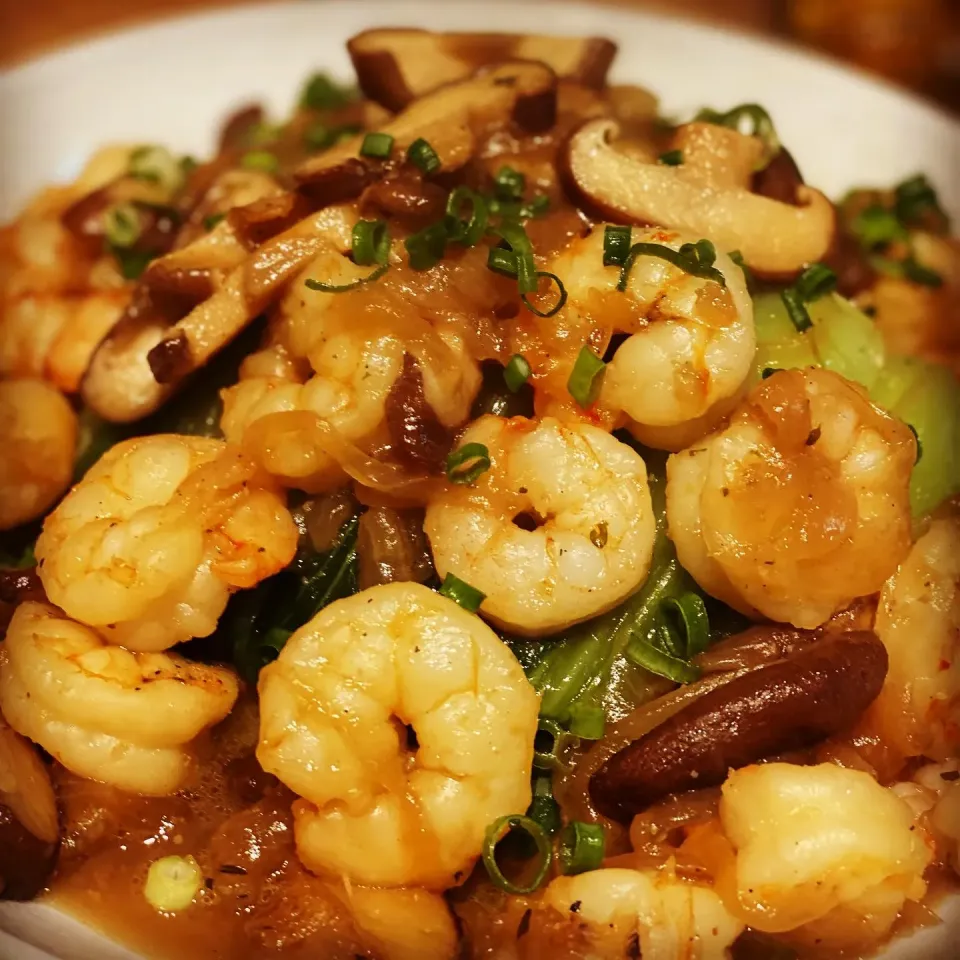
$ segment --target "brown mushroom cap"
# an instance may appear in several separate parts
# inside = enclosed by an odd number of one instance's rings
[[[600,38],[553,37],[494,33],[441,33],[409,28],[383,28],[364,31],[351,39],[348,46],[361,89],[366,96],[394,112],[401,110],[417,98],[443,85],[465,78],[483,66],[509,60],[536,60],[549,65],[557,75],[595,89],[602,89],[617,48],[611,41]]]
[[[887,670],[887,654],[883,645],[873,633],[854,632],[825,637],[811,646],[802,646],[787,658],[748,672],[697,699],[609,759],[590,779],[590,795],[598,810],[621,822],[671,793],[723,783],[730,768],[739,768],[775,755],[814,744],[851,725],[880,692]]]
[[[785,204],[734,186],[718,186],[692,163],[676,166],[644,162],[618,151],[613,144],[620,131],[616,122],[605,118],[586,122],[570,137],[561,155],[561,171],[569,190],[587,209],[601,217],[618,222],[661,226],[707,237],[727,252],[738,248],[748,266],[766,277],[788,277],[824,256],[831,245],[835,229],[834,207],[822,193],[804,185],[797,188],[796,204]]]

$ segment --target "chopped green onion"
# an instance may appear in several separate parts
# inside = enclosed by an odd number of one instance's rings
[[[916,446],[915,464],[919,463],[922,456],[922,445],[916,428],[911,424],[907,423],[906,425],[910,430],[915,438]]]
[[[675,613],[683,623],[686,640],[686,659],[690,659],[706,650],[709,643],[710,633],[709,619],[705,603],[700,595],[691,591],[679,597],[668,597],[661,602],[661,609]]]
[[[304,145],[307,149],[316,151],[328,149],[334,146],[342,140],[355,135],[359,133],[361,128],[356,125],[329,126],[320,120],[307,128],[303,136]]]
[[[359,220],[352,229],[352,256],[355,263],[361,266],[386,263],[389,257],[390,241],[386,222],[382,220]]]
[[[319,111],[336,109],[347,105],[353,98],[353,91],[334,83],[326,74],[316,73],[309,78],[303,89],[300,100],[301,107]]]
[[[256,148],[268,147],[278,141],[283,132],[283,126],[278,124],[266,122],[259,122],[252,127],[246,137],[246,142],[249,147]]]
[[[488,256],[488,269],[506,276],[516,279],[517,273],[517,259],[513,251],[503,247],[495,247],[490,249]]]
[[[642,667],[650,672],[682,684],[691,683],[700,678],[700,670],[683,660],[659,649],[642,637],[634,635],[629,642],[624,653],[630,661]]]
[[[918,174],[897,185],[894,190],[896,215],[902,223],[914,226],[922,226],[926,214],[932,213],[941,219],[946,219],[935,190],[924,174]]]
[[[468,612],[475,613],[479,608],[486,595],[451,573],[447,573],[439,590],[440,595],[452,600]]]
[[[755,280],[753,273],[746,263],[740,250],[733,250],[728,255],[731,260],[740,268],[743,273],[748,290],[751,294],[754,292]]]
[[[474,247],[485,234],[489,218],[489,209],[485,199],[468,187],[462,185],[451,191],[447,201],[445,222],[448,238],[452,241],[467,247]],[[470,205],[470,214],[468,218],[462,217],[461,212],[465,204]]]
[[[517,393],[528,380],[532,372],[529,362],[521,354],[515,354],[510,360],[504,369],[504,380],[508,389],[512,393]]]
[[[579,742],[579,738],[561,727],[558,723],[553,720],[541,717],[538,726],[534,741],[534,753],[533,766],[539,770],[567,769],[569,765],[567,760],[570,750]]]
[[[526,203],[521,206],[518,214],[521,219],[526,219],[535,218],[543,215],[549,211],[551,202],[549,196],[545,194],[539,194]]]
[[[575,703],[569,709],[569,729],[571,734],[586,740],[600,740],[604,735],[606,715],[602,707],[594,705]]]
[[[530,817],[518,815],[511,815],[498,818],[486,828],[482,850],[482,859],[493,885],[510,894],[529,894],[537,890],[547,876],[552,858],[552,852],[549,839],[540,825]],[[503,873],[496,860],[496,849],[498,844],[514,830],[522,831],[532,839],[536,847],[536,869],[531,879],[525,883],[511,881]]]
[[[461,485],[471,485],[485,472],[490,468],[491,462],[487,446],[480,443],[468,443],[449,454],[446,460],[446,475],[450,482]]]
[[[517,200],[521,199],[526,186],[524,174],[508,166],[502,166],[494,177],[495,194],[498,200],[505,201]]]
[[[367,275],[345,284],[333,284],[308,278],[304,282],[309,289],[320,292],[329,293],[342,293],[354,290],[365,284],[374,282],[382,277],[389,268],[389,263],[384,263]]]
[[[726,285],[724,275],[712,265],[716,258],[716,251],[713,243],[705,238],[693,243],[684,243],[678,251],[661,244],[645,242],[636,243],[631,246],[621,269],[621,276],[616,288],[621,291],[626,290],[630,272],[636,259],[640,256],[651,256],[666,260],[691,275],[715,282],[722,286]]]
[[[128,172],[131,177],[157,184],[170,193],[174,192],[182,186],[186,175],[180,162],[163,146],[143,146],[134,150],[130,157]]]
[[[276,155],[271,152],[264,150],[256,150],[245,153],[241,158],[240,164],[244,169],[259,171],[272,174],[277,172],[279,168],[279,161]]]
[[[417,138],[407,149],[407,159],[417,167],[426,175],[431,175],[440,169],[442,165],[439,157],[429,142],[422,138]]]
[[[907,240],[908,234],[902,223],[892,211],[878,204],[874,204],[859,212],[849,225],[851,231],[865,249],[874,250],[885,246],[892,242]]]
[[[812,320],[797,290],[793,287],[789,287],[781,292],[781,297],[790,319],[797,332],[803,332],[812,326]]]
[[[607,225],[604,230],[603,249],[603,266],[609,266],[614,265],[623,267],[630,253],[632,229],[628,226],[621,226]]]
[[[671,166],[678,166],[683,164],[683,157],[682,150],[677,149],[661,153],[658,159],[661,164]]]
[[[912,255],[902,263],[903,274],[905,278],[915,283],[933,288],[937,288],[943,285],[943,280],[940,274],[933,270],[924,266],[917,261]]]
[[[764,107],[754,103],[746,103],[734,107],[725,113],[706,108],[701,110],[694,119],[727,127],[749,135],[756,136],[762,140],[765,147],[761,170],[780,152],[781,144],[771,117]],[[743,121],[747,121],[745,127]]]
[[[104,214],[103,226],[106,239],[114,248],[124,249],[132,247],[140,237],[142,230],[140,214],[134,205],[130,203],[121,203],[108,208]]]
[[[127,280],[136,280],[141,276],[149,263],[157,256],[156,252],[121,248],[111,245],[111,251],[116,259],[123,278]]]
[[[599,395],[606,366],[603,360],[587,347],[583,346],[574,365],[567,383],[568,391],[580,407],[586,409],[593,405]]]
[[[521,299],[525,306],[533,313],[542,318],[549,318],[555,316],[563,307],[566,303],[568,296],[565,286],[557,275],[546,271],[539,271],[535,274],[537,278],[549,278],[555,283],[559,291],[559,295],[554,305],[548,311],[542,311],[529,302],[527,293],[522,294]]]
[[[554,836],[562,828],[562,818],[559,805],[553,796],[550,776],[536,776],[533,782],[532,799],[526,815],[538,823],[548,837]]]
[[[415,270],[420,271],[430,269],[441,260],[445,252],[447,237],[446,225],[442,222],[437,222],[408,237],[404,242],[408,254],[410,266]]]
[[[389,157],[392,151],[394,143],[394,137],[390,134],[379,132],[371,132],[366,134],[360,148],[359,152],[361,156],[378,159],[385,159]]]
[[[561,832],[558,844],[558,858],[561,872],[566,875],[573,875],[597,869],[602,865],[605,852],[605,832],[602,824],[590,824],[579,821],[572,821]]]
[[[227,213],[220,212],[207,215],[203,221],[203,226],[208,232],[213,230],[217,225],[225,219]]]
[[[837,285],[837,276],[833,270],[820,263],[814,263],[804,271],[795,283],[795,287],[803,302],[808,303],[814,302],[829,293],[833,292]]]
[[[516,277],[519,294],[527,294],[536,292],[538,285],[538,277],[535,265],[532,246],[524,227],[516,223],[503,223],[494,229],[493,233],[507,243],[514,257],[515,269],[513,273]],[[498,269],[493,265],[494,257],[493,248],[488,259],[488,266],[492,269]],[[502,257],[500,262],[505,262]]]
[[[778,371],[779,368],[769,367],[765,367],[762,371],[761,376],[763,380],[767,379]]]
[[[145,899],[157,912],[172,913],[185,909],[191,905],[203,884],[203,872],[194,857],[168,856],[152,862],[149,868],[143,890]]]

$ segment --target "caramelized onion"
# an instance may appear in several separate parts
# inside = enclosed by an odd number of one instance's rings
[[[423,511],[401,511],[385,506],[368,509],[360,518],[357,550],[359,563],[358,580],[360,589],[380,584],[403,581],[426,582],[434,572],[423,529]]]

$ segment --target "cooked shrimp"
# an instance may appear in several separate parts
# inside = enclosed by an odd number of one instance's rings
[[[39,380],[23,379],[0,382],[0,442],[3,452],[0,462],[0,530],[9,529],[39,516],[55,502],[68,486],[72,475],[78,435],[77,418],[69,404],[55,388]]]
[[[869,725],[878,729],[884,742],[898,749],[904,757],[921,755],[943,761],[960,751],[960,517],[954,514],[933,521],[882,591],[875,629],[888,651],[889,667],[884,686],[868,718]]]
[[[917,806],[919,814],[928,813],[928,823],[936,843],[939,861],[960,874],[960,760],[954,758],[945,762],[925,765],[915,772],[912,782],[897,784],[893,789],[913,806]]]
[[[0,803],[8,808],[22,825],[36,838],[47,843],[55,843],[59,836],[59,821],[56,798],[47,769],[33,746],[9,726],[0,715]]]
[[[487,595],[480,610],[489,620],[523,635],[547,634],[590,618],[615,606],[643,582],[651,564],[655,525],[644,462],[633,449],[602,430],[583,424],[564,425],[552,418],[533,420],[484,416],[473,424],[462,437],[461,446],[477,443],[487,447],[492,465],[472,486],[454,486],[429,502],[424,525],[439,575],[453,574]]]
[[[213,631],[232,590],[251,587],[289,564],[296,550],[297,528],[271,482],[254,464],[219,440],[188,436],[156,435],[121,442],[105,454],[47,518],[36,546],[39,574],[49,599],[78,621],[94,627],[107,640],[139,651],[159,651],[193,637],[207,636]]]
[[[414,360],[426,403],[443,426],[455,427],[465,422],[480,384],[479,366],[468,356],[461,338],[451,325],[437,330],[416,314],[415,301],[400,330],[387,311],[380,311],[363,286],[355,293],[332,294],[307,288],[304,280],[319,277],[330,283],[346,285],[371,272],[372,267],[359,267],[337,247],[329,243],[291,284],[275,319],[271,352],[281,351],[285,358],[307,359],[311,374],[304,383],[258,374],[264,365],[254,357],[243,370],[259,372],[224,392],[223,432],[229,441],[243,444],[252,426],[268,415],[300,411],[314,414],[347,440],[367,447],[387,441],[387,405],[390,392],[403,373],[407,354]],[[296,418],[272,417],[265,442],[245,442],[266,469],[288,485],[314,492],[331,489],[344,480],[343,471],[315,433],[296,429]]]
[[[106,782],[126,791],[151,795],[171,794],[182,785],[190,769],[189,745],[202,731],[226,717],[238,696],[238,682],[232,671],[161,653],[135,653],[105,643],[94,631],[65,617],[59,610],[46,604],[26,601],[15,611],[0,656],[0,706],[11,727],[40,745],[78,776]]]
[[[726,285],[694,276],[656,256],[638,256],[632,266],[625,292],[617,291],[620,268],[603,266],[604,231],[597,227],[587,238],[577,239],[546,268],[562,279],[568,294],[567,312],[574,311],[609,334],[629,334],[607,366],[598,405],[626,414],[631,432],[648,444],[672,450],[706,433],[729,408],[748,376],[755,351],[753,311],[742,271],[725,253],[717,253],[716,265]],[[684,243],[701,239],[659,229],[633,230],[631,242],[646,242],[676,250]],[[696,422],[695,436],[681,428]]]
[[[378,889],[349,885],[346,895],[354,921],[360,931],[375,942],[378,956],[386,960],[450,960],[457,955],[457,932],[448,906],[440,895],[421,889]]]
[[[667,461],[667,519],[680,563],[707,592],[750,616],[761,616],[806,628],[817,627],[856,598],[877,592],[909,549],[911,525],[908,488],[917,446],[909,428],[871,404],[861,390],[831,371],[781,371],[759,384],[734,414],[729,425]]]
[[[694,851],[700,850],[716,878],[716,889],[728,910],[752,927],[768,933],[787,934],[792,941],[837,949],[867,946],[884,938],[907,900],[921,900],[927,888],[922,875],[932,855],[907,803],[863,771],[847,769],[829,763],[813,766],[772,763],[732,771],[722,790],[720,813],[722,836],[710,825],[690,839]]]
[[[260,681],[261,728],[257,756],[262,766],[302,797],[294,805],[297,851],[304,865],[314,873],[341,875],[356,883],[384,886],[416,885],[440,891],[466,877],[480,853],[486,827],[500,816],[525,811],[530,800],[530,774],[539,700],[510,651],[480,619],[420,584],[398,583],[374,587],[328,606],[289,639],[277,661],[263,670]]]
[[[542,904],[531,928],[524,956],[576,959],[581,957],[612,958],[639,956],[647,960],[723,960],[745,925],[730,913],[715,892],[705,886],[683,882],[667,872],[607,868],[553,880],[544,892]]]

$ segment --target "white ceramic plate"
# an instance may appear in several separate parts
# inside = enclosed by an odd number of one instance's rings
[[[394,0],[331,0],[268,5],[169,21],[115,35],[60,52],[0,75],[0,220],[11,217],[32,192],[48,181],[72,177],[93,148],[106,141],[163,142],[177,149],[201,154],[212,147],[218,120],[237,104],[262,99],[280,114],[288,109],[306,74],[319,67],[349,77],[344,41],[357,30],[376,25],[421,25],[439,29],[524,31],[607,35],[620,44],[614,79],[645,84],[661,95],[664,113],[682,116],[705,104],[724,108],[743,101],[762,101],[809,181],[836,196],[854,184],[886,184],[922,169],[932,177],[949,212],[960,220],[960,124],[942,112],[910,96],[830,62],[768,41],[641,13],[572,3],[475,0]],[[0,904],[0,960],[130,960],[130,955],[42,905]],[[947,923],[891,947],[885,960],[955,960],[960,954],[960,898],[941,908]]]

